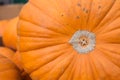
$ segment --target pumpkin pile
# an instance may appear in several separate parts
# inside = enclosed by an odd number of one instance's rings
[[[22,65],[21,67],[22,61],[21,63],[21,58],[18,51],[17,44],[18,37],[17,36],[17,25],[19,18],[17,17],[14,18],[9,20],[4,20],[0,21],[0,80],[31,80],[31,79],[28,74],[24,71]]]
[[[0,76],[0,80],[120,80],[120,0],[29,0],[27,4],[23,7],[18,17],[10,20],[2,21],[4,28],[0,27],[1,31],[0,36],[2,39],[2,45],[0,49],[0,72],[1,70]],[[7,74],[9,79],[6,79]]]

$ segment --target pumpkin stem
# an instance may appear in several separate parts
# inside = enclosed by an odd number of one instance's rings
[[[75,32],[69,42],[71,44],[72,44],[73,47],[77,52],[82,53],[87,53],[93,50],[95,46],[96,42],[96,38],[94,33],[83,30],[79,30]]]

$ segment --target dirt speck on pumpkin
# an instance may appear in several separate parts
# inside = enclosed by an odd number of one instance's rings
[[[88,10],[84,11],[87,13],[88,13]]]
[[[83,11],[85,11],[85,8],[83,8]]]
[[[98,8],[99,9],[102,7],[99,5]]]
[[[65,15],[61,14],[62,17]]]
[[[79,19],[80,17],[81,16],[76,16],[76,19]]]
[[[81,7],[81,5],[82,4],[78,3],[77,6]]]

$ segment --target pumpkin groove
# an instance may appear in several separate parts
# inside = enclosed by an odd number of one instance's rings
[[[12,62],[5,57],[1,55],[0,56],[0,80],[22,80],[20,75],[19,70]]]

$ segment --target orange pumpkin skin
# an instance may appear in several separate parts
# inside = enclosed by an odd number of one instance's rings
[[[23,69],[21,59],[21,54],[20,56],[19,52],[17,52],[13,55],[12,60],[20,70],[22,73],[23,71]]]
[[[120,80],[120,46],[120,17],[119,19],[120,11],[120,0],[66,0],[29,0],[29,2],[25,5],[20,14],[20,19],[18,25],[19,47],[19,49],[22,59],[23,66],[25,70],[29,74],[32,79],[33,80]],[[95,40],[96,42],[95,47],[92,51],[85,53],[84,54],[77,51],[73,46],[73,44],[69,43],[69,42],[73,36],[78,30],[84,31],[86,35],[86,30],[95,34]],[[88,41],[88,45],[89,43],[91,41]],[[76,38],[76,42],[78,41]],[[86,50],[81,49],[84,51]],[[89,36],[88,33],[87,36]]]
[[[21,73],[22,77],[23,80],[31,80],[31,79],[28,74],[24,71],[21,60],[21,56],[19,52],[18,51],[13,55],[12,60],[16,65],[19,69]]]
[[[4,31],[6,27],[6,25],[8,21],[9,20],[3,20],[1,21],[0,22],[0,36],[2,36]]]
[[[6,47],[0,47],[0,54],[6,57],[10,60],[12,60],[13,56],[15,53],[15,52],[10,49]]]
[[[22,80],[18,69],[10,60],[5,57],[4,57],[0,55],[0,80]]]
[[[9,21],[6,26],[7,26],[3,34],[3,44],[7,47],[11,48],[15,50],[17,49],[17,27],[18,17],[14,18],[10,20]]]

